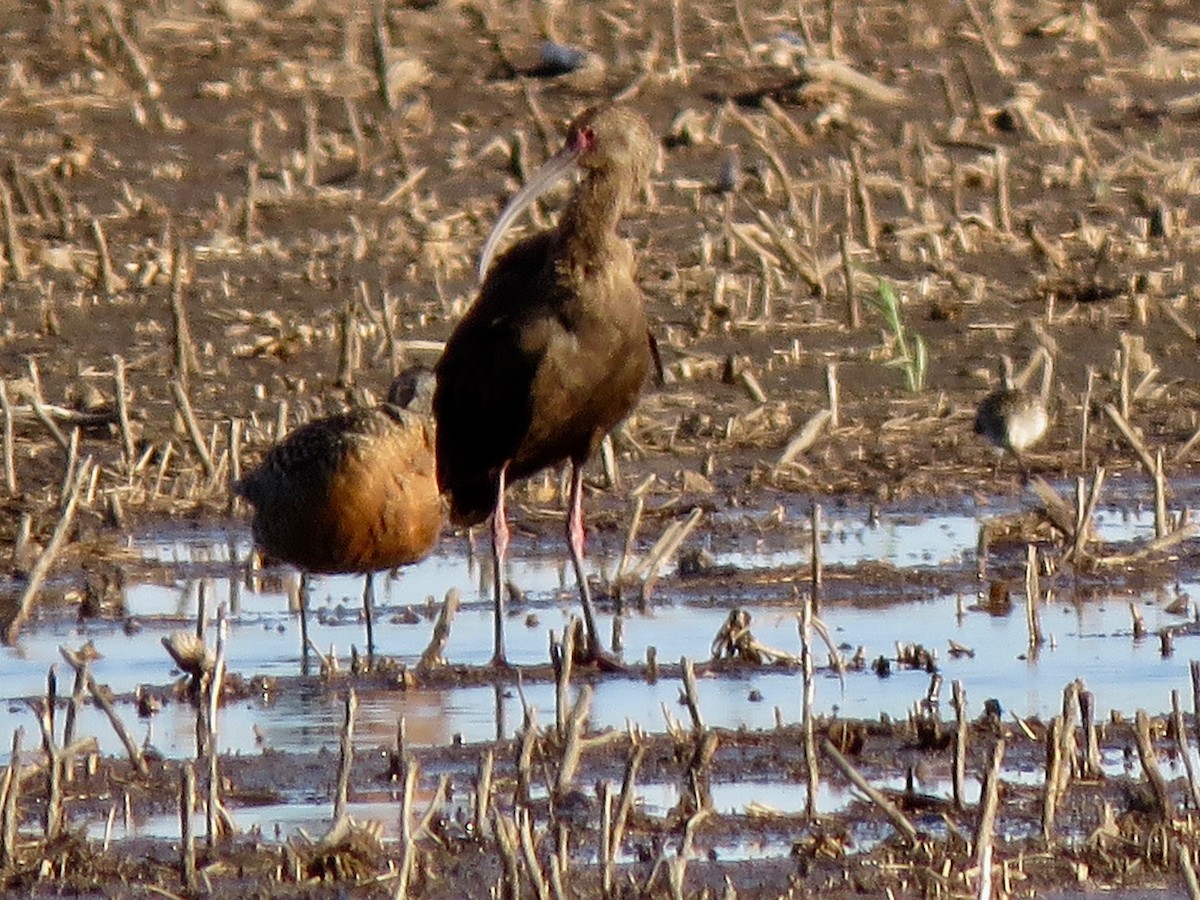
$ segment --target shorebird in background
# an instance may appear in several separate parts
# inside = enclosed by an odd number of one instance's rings
[[[974,427],[975,433],[984,436],[1002,452],[1007,451],[1015,458],[1024,479],[1028,479],[1029,471],[1023,454],[1025,450],[1040,441],[1048,429],[1049,421],[1047,406],[1052,367],[1049,355],[1043,350],[1039,350],[1042,368],[1042,389],[1039,394],[1014,385],[1011,359],[1006,355],[1001,357],[1001,386],[987,395],[978,406]]]

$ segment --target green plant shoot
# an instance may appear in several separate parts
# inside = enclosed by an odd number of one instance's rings
[[[879,279],[877,294],[867,296],[868,303],[880,314],[892,336],[892,356],[885,365],[903,369],[907,388],[912,392],[918,392],[924,389],[928,367],[928,357],[925,343],[921,335],[907,331],[901,316],[901,301],[887,280]]]

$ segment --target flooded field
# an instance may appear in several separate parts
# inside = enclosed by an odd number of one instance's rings
[[[244,522],[219,524],[134,530],[120,549],[130,573],[110,614],[80,622],[71,609],[42,613],[0,657],[5,690],[0,730],[37,734],[37,712],[48,669],[64,670],[58,649],[90,643],[97,655],[90,672],[117,695],[116,708],[146,752],[158,760],[185,762],[197,755],[197,710],[171,682],[180,676],[161,643],[175,632],[194,629],[202,599],[210,632],[222,607],[228,612],[227,666],[250,687],[222,704],[216,723],[223,766],[312,757],[326,770],[340,751],[346,687],[356,686],[359,707],[352,738],[359,764],[376,768],[395,753],[397,729],[403,721],[405,750],[429,768],[418,785],[421,805],[434,801],[434,775],[447,775],[454,794],[446,815],[469,821],[479,753],[521,741],[526,705],[553,721],[557,687],[546,667],[550,633],[561,634],[577,611],[574,587],[545,539],[520,538],[508,578],[522,594],[507,618],[510,660],[527,673],[522,682],[442,678],[397,689],[343,675],[301,677],[296,573],[286,567],[259,568]],[[995,570],[1012,568],[1011,553],[989,556],[980,579],[979,533],[992,516],[1015,514],[1026,500],[1014,497],[971,510],[923,512],[844,506],[821,526],[820,555],[829,576],[820,618],[844,656],[891,660],[895,670],[884,678],[873,665],[836,672],[830,660],[818,664],[812,712],[823,722],[906,722],[954,717],[947,685],[961,681],[974,711],[996,702],[1002,720],[1044,723],[1062,711],[1064,686],[1078,679],[1095,696],[1099,720],[1131,720],[1138,709],[1168,710],[1172,691],[1189,692],[1189,659],[1200,657],[1200,630],[1194,627],[1197,572],[1180,556],[1153,588],[1054,577],[1039,609],[1046,643],[1033,652],[1022,602],[998,610],[987,601]],[[685,566],[664,575],[651,599],[622,612],[625,675],[589,677],[589,729],[596,734],[669,733],[685,715],[678,669],[651,677],[644,666],[648,649],[666,664],[687,656],[702,665],[697,694],[705,725],[737,743],[780,740],[792,755],[802,720],[803,676],[799,666],[709,666],[709,646],[734,607],[749,612],[757,641],[798,658],[801,652],[796,584],[811,567],[811,530],[794,527],[747,546],[715,530],[702,537],[708,569],[696,575]],[[490,570],[458,539],[422,563],[376,580],[376,654],[415,671],[446,591],[455,588],[462,598],[444,651],[452,673],[486,669],[492,627]],[[751,777],[738,765],[714,773],[709,786],[712,813],[733,824],[699,839],[696,851],[731,863],[791,859],[810,806],[810,788],[780,759]],[[328,775],[319,783],[280,784],[227,806],[239,829],[266,842],[309,841],[330,827]],[[316,647],[348,668],[351,648],[363,648],[362,577],[330,576],[312,580],[309,634]],[[918,765],[920,795],[931,808],[913,819],[932,839],[948,839],[941,811],[953,798],[951,772],[902,740],[873,781],[874,788],[907,797]],[[127,796],[70,817],[92,841],[180,840],[178,812],[129,805]],[[356,820],[378,822],[385,846],[404,841],[399,788],[367,778],[345,809]],[[669,822],[687,802],[687,788],[667,767],[636,783],[634,805],[643,822]],[[1153,538],[1153,515],[1134,505],[1098,509],[1094,533],[1105,545],[1124,548]],[[863,797],[837,780],[820,783],[810,807],[821,817],[859,819]],[[1039,793],[1046,771],[1036,758],[1018,751],[1000,772],[1010,791]],[[99,708],[82,707],[76,733],[95,736],[101,756],[120,758],[124,745]],[[1120,741],[1099,752],[1099,775],[1115,785],[1137,780],[1139,766]],[[869,818],[847,826],[844,839],[860,854],[883,846],[888,834]],[[622,789],[619,762],[589,761],[593,776],[615,797]],[[901,664],[903,645],[924,645],[936,658],[936,673]],[[588,563],[598,586],[610,581],[620,562],[601,548]],[[979,803],[983,776],[974,772],[963,782],[964,803]],[[604,862],[586,839],[573,857],[585,866]],[[1004,826],[1007,841],[1038,830],[1015,819]],[[637,841],[614,856],[617,865],[637,865]],[[1087,816],[1066,829],[1075,843],[1092,827]],[[1169,655],[1155,636],[1165,629],[1177,634]],[[1131,605],[1140,611],[1146,634],[1135,636]],[[547,789],[533,787],[530,803],[548,803]],[[151,715],[138,708],[143,696],[158,698]],[[1169,777],[1184,777],[1177,757],[1168,766]],[[936,573],[938,584],[920,585],[920,575]],[[455,759],[438,759],[440,749],[452,746]],[[195,831],[204,832],[204,814],[195,813]],[[880,580],[881,564],[896,575]]]
[[[497,897],[956,897],[1199,896],[1200,546],[1190,512],[1199,502],[1197,103],[1200,33],[1189,3],[792,2],[787,4],[344,0],[19,0],[0,16],[0,628],[0,891],[26,896]],[[374,576],[374,654],[368,654],[362,576],[312,576],[256,556],[248,509],[232,486],[305,422],[376,403],[401,368],[434,364],[480,291],[475,272],[489,229],[586,107],[614,102],[649,122],[636,167],[580,125],[568,150],[631,187],[620,226],[637,269],[580,268],[641,298],[660,366],[581,481],[589,578],[604,638],[622,665],[576,663],[562,646],[581,605],[563,537],[571,478],[553,467],[509,487],[508,668],[493,667],[490,532],[447,527],[422,562]],[[563,221],[571,185],[521,216],[509,243]],[[498,415],[458,445],[469,449],[516,421]]]
[[[649,596],[614,599],[617,573],[651,551],[648,541],[635,542],[624,560],[611,536],[602,534],[587,563],[606,621],[621,619],[623,673],[580,672],[563,695],[547,651],[578,614],[577,594],[552,536],[519,535],[507,575],[512,601],[506,623],[513,672],[490,671],[493,584],[477,536],[448,539],[424,562],[375,578],[376,670],[355,676],[365,648],[362,576],[321,576],[310,580],[308,631],[314,652],[301,664],[298,572],[282,565],[261,566],[243,519],[155,523],[132,529],[108,553],[125,574],[97,614],[81,620],[73,603],[45,606],[0,653],[0,733],[24,733],[20,762],[33,768],[48,671],[67,693],[71,672],[62,648],[87,653],[93,678],[113,692],[115,713],[160,778],[205,758],[207,743],[188,684],[163,644],[195,629],[202,609],[208,638],[226,621],[227,691],[214,719],[218,764],[231,789],[222,806],[241,841],[320,854],[332,822],[342,742],[354,746],[355,783],[341,814],[370,825],[369,844],[401,853],[413,805],[437,811],[437,841],[455,857],[475,850],[479,773],[484,759],[495,759],[497,783],[556,823],[567,800],[583,806],[571,815],[569,860],[583,871],[644,871],[647,858],[694,858],[729,866],[807,866],[828,854],[858,861],[892,854],[892,830],[855,786],[836,777],[805,783],[801,611],[811,587],[813,534],[802,510],[722,510],[713,525],[685,541]],[[817,644],[811,715],[824,733],[849,743],[874,788],[901,805],[923,842],[953,842],[950,809],[978,807],[987,787],[981,759],[968,766],[958,787],[945,750],[957,716],[949,684],[962,684],[976,741],[1004,732],[1011,746],[998,773],[1011,806],[996,827],[1007,844],[1041,840],[1047,723],[1061,722],[1065,686],[1089,690],[1104,739],[1057,833],[1084,858],[1111,802],[1137,789],[1143,776],[1129,724],[1139,711],[1169,712],[1173,693],[1190,696],[1189,660],[1200,657],[1194,538],[1153,562],[1153,574],[1044,572],[1039,588],[1040,646],[1031,646],[1020,544],[989,548],[980,557],[981,533],[1038,508],[1030,492],[968,503],[836,504],[822,518],[817,545],[824,575],[819,616],[831,645]],[[65,819],[78,838],[95,846],[177,846],[184,835],[169,786],[136,788],[118,775],[130,753],[105,711],[84,703],[71,726],[93,755]],[[563,795],[549,774],[527,784],[519,759],[532,715],[552,741],[563,704],[586,704],[589,741],[576,779],[590,788]],[[698,831],[682,851],[670,836],[697,800],[681,756],[691,740],[679,660],[697,663],[696,712],[720,746],[704,782],[703,807],[721,825]],[[1148,487],[1135,481],[1112,486],[1114,505],[1099,507],[1093,517],[1096,555],[1125,553],[1155,540],[1155,515],[1136,499]],[[775,664],[717,661],[711,648],[734,608],[748,613],[754,639],[786,660]],[[448,590],[461,598],[443,649],[447,667],[429,673],[420,664]],[[599,812],[628,791],[630,838],[606,854]],[[1163,761],[1166,778],[1186,786],[1200,759],[1194,746]],[[352,732],[346,730],[346,696],[352,688],[357,702]],[[192,834],[209,833],[203,807],[192,814]],[[1175,501],[1186,506],[1195,485],[1179,482]],[[406,803],[403,779],[411,769],[413,795]]]
[[[1188,625],[1196,614],[1197,574],[1180,566],[1178,577],[1149,589],[1057,586],[1041,611],[1048,647],[1029,659],[1027,622],[1019,602],[1003,613],[988,609],[975,573],[980,517],[975,514],[882,514],[868,525],[865,511],[830,522],[821,539],[823,563],[853,585],[856,567],[870,562],[959,578],[962,586],[952,592],[906,586],[849,590],[833,597],[820,616],[848,657],[860,646],[868,659],[893,656],[898,644],[921,644],[938,655],[944,681],[961,680],[978,702],[990,697],[1021,717],[1052,718],[1067,682],[1081,677],[1106,709],[1130,716],[1139,706],[1166,709],[1171,689],[1187,689],[1189,658],[1200,658],[1200,634],[1179,636],[1174,656],[1164,657],[1154,637],[1134,640],[1130,603],[1142,610],[1148,634]],[[91,671],[117,694],[132,697],[139,687],[156,690],[169,682],[175,670],[160,640],[195,625],[202,591],[210,628],[221,605],[229,609],[228,666],[234,674],[286,678],[301,673],[296,572],[283,567],[263,571],[252,565],[252,541],[242,522],[228,522],[219,527],[131,534],[124,549],[138,564],[124,587],[120,615],[79,622],[71,609],[28,626],[15,646],[0,650],[6,710],[0,712],[0,732],[36,728],[34,714],[22,701],[43,694],[48,668],[62,665],[57,648],[91,642],[99,656]],[[724,580],[698,588],[684,575],[665,578],[652,602],[624,614],[623,658],[643,663],[651,646],[661,662],[707,661],[710,644],[735,606],[751,613],[754,636],[768,646],[799,656],[798,605],[790,585],[811,557],[808,532],[795,532],[796,549],[710,549],[713,567],[732,567]],[[376,653],[412,667],[418,664],[445,591],[456,588],[463,598],[444,653],[452,666],[484,666],[489,659],[492,624],[490,565],[479,566],[465,543],[448,541],[426,561],[376,581]],[[414,747],[512,739],[521,724],[521,702],[512,690],[476,684],[364,695],[356,738],[364,749],[389,744],[402,716]],[[235,754],[336,748],[341,706],[336,694],[324,691],[268,692],[221,710],[222,749]],[[574,584],[544,541],[520,542],[508,576],[525,598],[511,608],[507,626],[510,660],[519,667],[547,665],[549,632],[561,634],[578,607]],[[800,719],[798,670],[766,667],[700,683],[707,723],[715,727],[760,729]],[[821,679],[814,709],[821,716],[902,718],[927,695],[929,674],[915,669],[882,679],[869,669]],[[364,653],[363,577],[325,576],[313,580],[309,634],[316,646],[347,664],[352,647]],[[596,683],[591,725],[598,729],[663,728],[663,707],[675,711],[679,684],[616,678]],[[194,710],[186,704],[171,704],[143,724],[147,742],[171,758],[195,753]],[[1110,543],[1144,540],[1154,532],[1150,514],[1112,508],[1097,513],[1097,536]],[[82,719],[85,732],[99,735],[103,752],[120,752],[119,743],[96,709]],[[554,684],[536,682],[525,687],[527,702],[543,711],[554,706]],[[589,561],[601,584],[616,567],[617,560],[603,557]],[[950,641],[971,650],[971,656],[948,654]]]

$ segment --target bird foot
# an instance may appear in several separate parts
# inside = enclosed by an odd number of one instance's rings
[[[491,659],[488,664],[489,667],[497,671],[510,672],[515,671],[516,667],[508,661],[504,653],[496,653]]]
[[[613,654],[607,651],[597,643],[589,641],[583,651],[576,655],[576,662],[583,665],[593,665],[602,672],[625,672],[629,669],[622,661]]]

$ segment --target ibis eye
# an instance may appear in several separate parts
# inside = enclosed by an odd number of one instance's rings
[[[594,148],[596,141],[595,134],[593,128],[585,125],[578,128],[572,137],[571,144],[573,148],[576,152],[583,153],[589,151]]]

